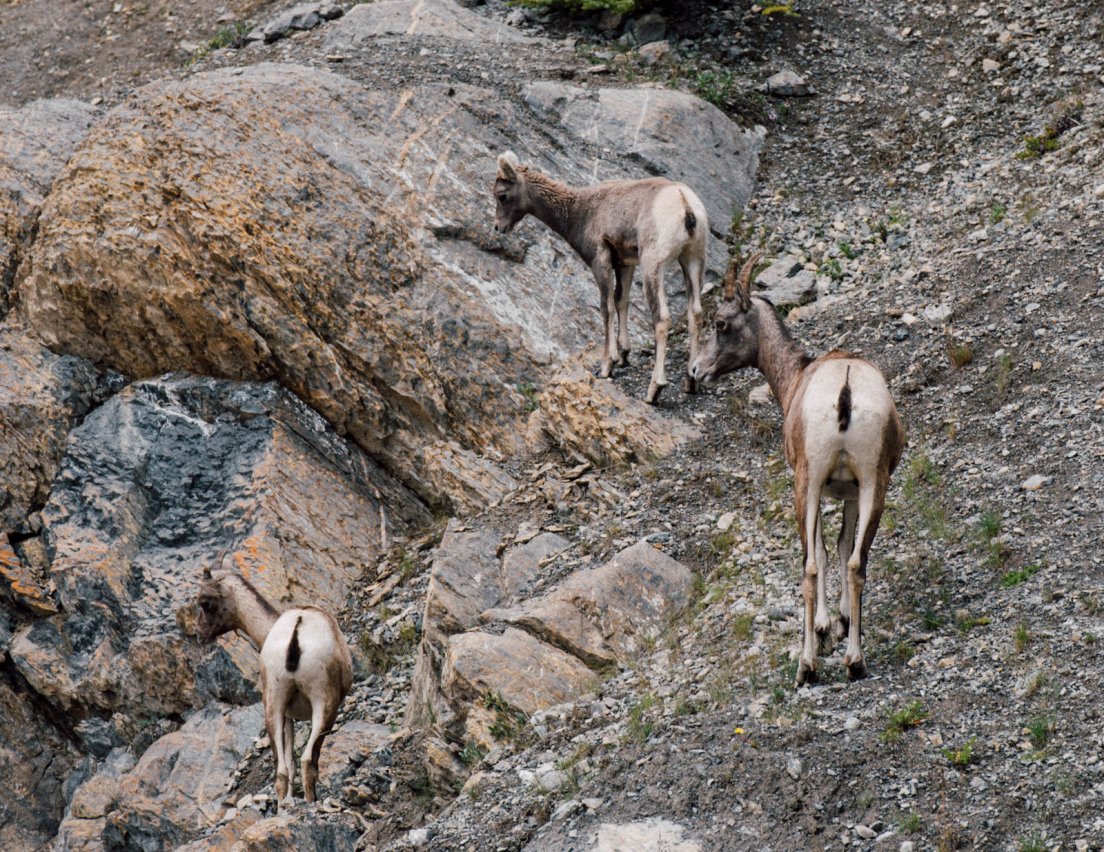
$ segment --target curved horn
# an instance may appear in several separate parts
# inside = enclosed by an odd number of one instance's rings
[[[733,257],[730,262],[725,278],[725,286],[723,294],[724,301],[731,301],[735,299],[736,295],[737,271],[737,258]]]
[[[750,309],[751,290],[750,289],[755,266],[761,261],[764,256],[764,252],[757,251],[748,257],[740,271],[738,282],[740,293],[740,298],[742,307],[745,311]]]

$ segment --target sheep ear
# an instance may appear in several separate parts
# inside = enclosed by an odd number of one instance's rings
[[[517,156],[512,152],[506,152],[498,157],[498,171],[497,178],[504,179],[513,182],[517,182],[517,169],[520,165]]]
[[[212,578],[211,568],[209,564],[204,564],[201,574],[201,579],[205,581],[211,580]]]

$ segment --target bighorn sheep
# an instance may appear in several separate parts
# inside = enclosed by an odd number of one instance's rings
[[[198,594],[197,634],[205,644],[234,629],[244,633],[260,651],[260,682],[266,726],[277,764],[276,789],[277,801],[292,796],[294,777],[294,720],[311,720],[311,732],[302,754],[303,789],[306,802],[314,802],[320,750],[323,738],[331,729],[341,704],[352,683],[351,652],[333,616],[313,606],[293,608],[280,614],[247,580],[234,571],[220,570],[213,573],[206,565]]]
[[[655,337],[655,362],[646,401],[654,404],[667,383],[665,368],[667,340],[671,322],[664,286],[665,273],[672,260],[679,260],[687,290],[690,361],[696,359],[702,310],[700,298],[707,246],[708,220],[702,201],[686,185],[661,178],[602,182],[593,186],[575,188],[559,182],[530,167],[520,165],[513,152],[500,155],[494,189],[496,201],[496,231],[506,233],[530,213],[566,240],[589,267],[599,287],[605,340],[599,376],[610,377],[614,366],[627,366],[629,353],[628,306],[634,267],[640,265]],[[683,388],[694,393],[696,384],[688,374]]]
[[[852,680],[868,675],[861,646],[861,609],[868,554],[880,521],[889,481],[902,453],[904,434],[891,394],[879,369],[869,362],[838,349],[813,360],[791,336],[769,300],[750,295],[752,272],[763,253],[754,253],[743,266],[736,282],[736,262],[729,268],[723,300],[717,308],[713,334],[690,369],[693,376],[706,383],[745,366],[757,367],[765,376],[783,412],[784,453],[794,472],[796,517],[803,546],[804,636],[795,687],[817,679],[817,653],[828,653],[835,641],[848,637],[844,663]],[[833,638],[826,591],[827,555],[822,536],[820,505],[822,495],[843,500],[843,517],[838,543],[842,583],[837,634]]]

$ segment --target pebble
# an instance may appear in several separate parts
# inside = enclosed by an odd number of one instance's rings
[[[1021,482],[1021,489],[1032,492],[1039,490],[1050,481],[1050,477],[1040,474],[1034,474]]]

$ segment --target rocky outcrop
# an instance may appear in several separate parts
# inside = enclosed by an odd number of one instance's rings
[[[51,483],[64,452],[68,432],[97,399],[101,389],[98,372],[87,362],[68,356],[59,357],[27,337],[26,331],[7,325],[0,329],[0,530],[26,534],[28,517],[45,505]]]
[[[465,772],[450,744],[476,743],[486,751],[494,747],[507,730],[536,713],[594,691],[601,681],[599,670],[633,659],[660,635],[672,618],[690,599],[691,577],[687,568],[643,541],[628,548],[597,569],[572,573],[546,593],[534,597],[528,591],[547,565],[570,547],[570,542],[554,534],[527,535],[509,548],[502,535],[489,528],[467,529],[453,522],[442,540],[433,563],[424,619],[424,631],[406,719],[414,729],[428,731],[427,768],[438,784],[453,781]]]
[[[340,23],[332,27],[327,34],[325,47],[328,52],[354,49],[364,40],[386,35],[431,36],[493,44],[515,44],[532,43],[534,39],[521,35],[516,29],[480,15],[450,0],[387,0],[354,6]]]
[[[747,197],[739,176],[754,173],[756,140],[709,107],[678,93],[602,91],[595,102],[581,90],[533,86],[529,98],[537,114],[481,89],[440,85],[393,93],[370,91],[342,77],[298,66],[262,65],[213,72],[146,88],[99,123],[62,172],[42,212],[38,237],[19,284],[20,313],[48,345],[138,378],[176,369],[236,379],[277,379],[425,499],[462,508],[492,502],[511,486],[487,466],[518,451],[527,401],[518,389],[539,382],[543,363],[566,356],[597,336],[597,293],[589,274],[567,246],[536,223],[505,239],[489,234],[495,150],[510,147],[545,170],[578,183],[594,179],[589,146],[613,144],[591,133],[598,126],[625,131],[646,167],[698,184],[712,183],[706,203],[726,216]],[[550,114],[564,133],[560,146],[548,146]],[[611,160],[600,177],[633,177]]]
[[[7,313],[9,293],[18,267],[43,200],[57,174],[74,148],[87,133],[94,111],[89,105],[69,99],[38,100],[17,109],[0,105],[0,317]]]
[[[226,800],[239,762],[263,727],[263,713],[260,704],[234,710],[212,704],[192,715],[179,730],[160,738],[147,749],[131,770],[119,773],[110,760],[104,769],[76,788],[59,834],[59,846],[66,849],[175,849],[196,832],[216,824],[229,806]]]
[[[601,466],[651,460],[665,456],[680,445],[701,433],[686,421],[661,415],[656,407],[630,397],[613,382],[598,379],[581,363],[573,363],[560,370],[544,387],[538,397],[538,407],[530,417],[527,436],[530,446],[537,450],[548,444],[571,454],[578,454]]]
[[[182,376],[134,384],[95,411],[71,435],[68,453],[43,513],[43,535],[52,558],[46,581],[55,584],[58,615],[25,625],[13,637],[9,654],[23,676],[52,704],[78,716],[123,713],[123,718],[182,712],[212,696],[230,701],[252,701],[256,653],[242,639],[224,639],[215,651],[199,650],[187,636],[198,570],[228,547],[233,564],[275,602],[309,601],[334,609],[342,608],[351,585],[382,547],[383,503],[396,532],[424,511],[359,452],[332,434],[315,414],[275,385],[249,385]],[[126,724],[109,715],[113,745],[128,741]]]

